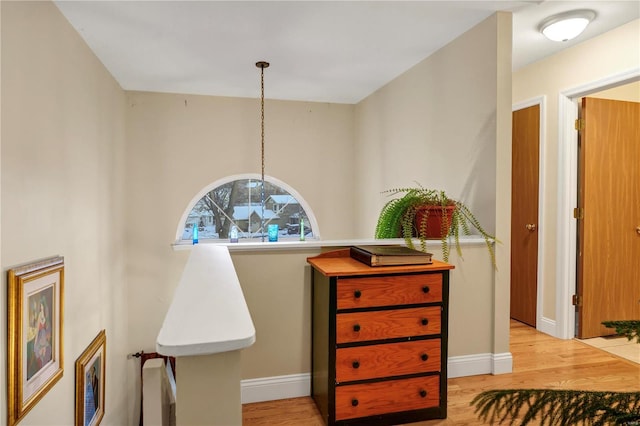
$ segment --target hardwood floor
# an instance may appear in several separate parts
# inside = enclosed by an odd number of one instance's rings
[[[512,320],[510,348],[513,358],[513,373],[501,375],[483,375],[458,378],[448,380],[448,419],[412,423],[411,426],[464,425],[478,425],[482,424],[477,418],[470,403],[474,396],[482,391],[491,389],[526,388],[578,389],[608,391],[640,391],[640,365],[608,353],[575,340],[560,340],[539,332],[532,328]],[[276,425],[320,426],[324,424],[319,413],[310,397],[303,397],[243,405],[243,426]]]

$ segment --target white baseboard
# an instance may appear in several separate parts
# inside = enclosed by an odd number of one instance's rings
[[[310,373],[297,374],[251,379],[246,379],[241,381],[241,400],[242,404],[249,403],[266,401],[307,396],[311,395],[311,377]]]
[[[241,400],[242,404],[290,398],[309,396],[311,387],[311,378],[310,373],[299,374],[252,379],[241,380]],[[462,377],[485,374],[503,374],[512,372],[512,353],[491,354],[487,353],[463,356],[448,357],[448,378]]]
[[[556,321],[549,319],[545,317],[540,317],[537,323],[537,330],[539,331],[558,338],[558,332],[556,328],[557,326]]]
[[[491,374],[495,375],[513,373],[513,360],[511,352],[506,352],[508,353],[491,354],[492,358],[492,370]]]
[[[448,378],[453,378],[487,374],[503,374],[512,372],[512,357],[511,353],[492,354],[493,353],[486,353],[462,356],[449,357],[448,362]]]

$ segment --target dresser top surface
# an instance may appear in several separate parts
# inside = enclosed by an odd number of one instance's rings
[[[307,258],[307,262],[324,275],[329,277],[334,276],[352,276],[407,273],[418,272],[428,272],[449,270],[454,268],[454,266],[434,259],[432,264],[391,266],[379,266],[371,267],[351,257],[349,248],[322,253],[316,256]]]

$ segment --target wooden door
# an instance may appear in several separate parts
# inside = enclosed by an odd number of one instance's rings
[[[640,103],[590,98],[582,98],[578,170],[578,206],[583,209],[582,218],[578,220],[577,284],[578,304],[578,337],[585,338],[613,334],[614,331],[601,325],[602,320],[615,320],[640,319],[640,228],[640,152]]]
[[[538,223],[539,157],[539,151],[540,105],[535,105],[530,107],[515,111],[512,115],[512,204],[511,211],[512,215],[511,232],[511,318],[536,327],[538,244]]]

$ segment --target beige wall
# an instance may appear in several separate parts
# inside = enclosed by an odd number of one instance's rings
[[[607,33],[579,44],[517,71],[513,75],[513,105],[541,96],[546,96],[546,105],[544,141],[544,156],[541,160],[545,166],[542,180],[545,190],[542,201],[544,206],[543,216],[544,224],[543,234],[544,242],[542,249],[545,268],[539,282],[542,288],[544,298],[542,316],[552,321],[556,320],[557,245],[558,241],[557,233],[558,173],[559,166],[558,153],[558,95],[562,92],[579,87],[631,70],[640,68],[640,20],[635,20]],[[566,218],[566,222],[573,222],[572,218]]]
[[[261,174],[260,143],[260,102],[256,99],[181,95],[141,92],[128,92],[128,167],[130,171],[130,196],[127,204],[133,220],[128,222],[130,239],[134,245],[150,233],[154,243],[165,246],[174,240],[179,220],[193,197],[206,186],[224,177],[245,173]],[[352,223],[354,203],[352,192],[354,176],[351,167],[353,160],[353,105],[267,100],[265,104],[265,174],[283,181],[301,194],[311,207],[320,225],[322,239],[350,238],[355,236]],[[150,204],[156,206],[154,218],[144,214]],[[151,221],[156,229],[138,225]]]
[[[358,192],[359,233],[371,235],[379,210],[388,198],[380,192],[391,188],[413,186],[416,181],[429,188],[444,189],[450,196],[466,203],[489,232],[498,231],[497,237],[504,242],[499,249],[499,271],[496,276],[468,273],[460,268],[471,270],[468,263],[452,260],[460,267],[452,272],[452,309],[462,312],[484,312],[485,316],[469,322],[453,320],[450,334],[453,344],[452,355],[468,355],[478,350],[488,353],[494,352],[494,338],[499,341],[496,352],[508,352],[508,312],[509,236],[509,211],[496,227],[497,205],[510,204],[510,179],[496,180],[498,171],[501,177],[510,176],[510,118],[511,14],[500,14],[492,16],[359,103],[356,110],[356,165],[359,187],[365,189]],[[495,337],[492,328],[486,326],[494,323],[493,310],[486,308],[496,302],[501,321],[495,322],[500,329]],[[502,185],[500,199],[496,196],[498,185]],[[505,140],[508,150],[498,152],[497,147],[505,148]],[[458,338],[469,345],[457,345]]]
[[[129,330],[129,349],[154,350],[156,338],[188,256],[188,251],[174,251],[171,247],[179,220],[193,197],[207,185],[229,175],[260,172],[260,105],[259,100],[133,92],[128,94],[127,156],[128,160],[127,239],[130,257],[129,282],[129,314],[133,324],[140,325]],[[353,105],[274,101],[265,102],[266,138],[266,174],[286,182],[303,196],[315,214],[324,239],[349,238],[354,236],[353,225]],[[242,373],[244,378],[250,378],[309,372],[308,285],[305,281],[305,253],[253,253],[234,253],[233,258],[256,329],[256,345],[243,352]]]
[[[64,318],[64,376],[26,416],[20,425],[69,425],[74,423],[75,361],[101,329],[106,329],[107,342],[106,413],[102,424],[127,424],[130,396],[126,393],[130,365],[126,358],[127,312],[124,233],[124,188],[125,96],[121,89],[51,2],[1,2],[2,18],[2,91],[1,226],[2,282],[0,294],[0,356],[3,372],[0,376],[0,387],[4,395],[0,400],[0,423],[6,423],[7,406],[4,392],[6,388],[6,270],[15,265],[58,254],[65,257]]]
[[[250,347],[241,351],[243,379],[307,373],[311,370],[310,356],[311,352],[311,272],[305,258],[319,254],[318,249],[281,252],[240,252],[232,254],[233,263],[236,268],[256,331],[256,342]]]
[[[619,86],[609,89],[597,92],[589,95],[591,97],[616,100],[636,102],[640,102],[640,81],[635,82]]]

